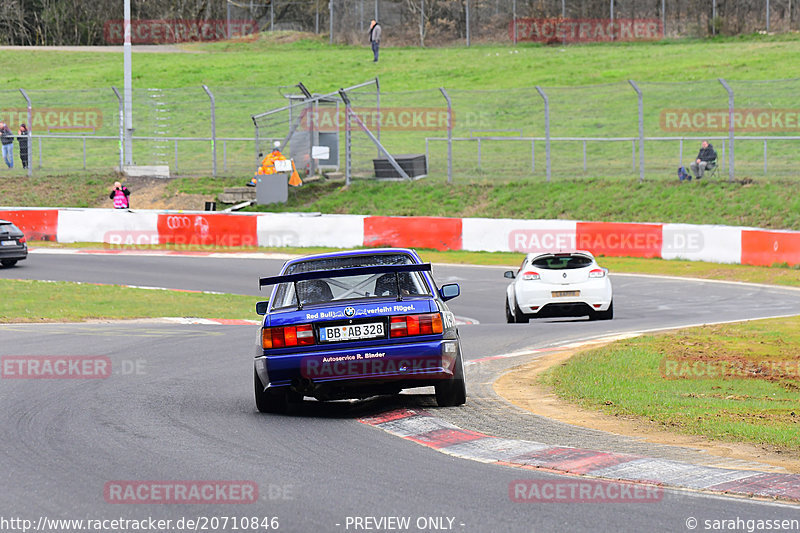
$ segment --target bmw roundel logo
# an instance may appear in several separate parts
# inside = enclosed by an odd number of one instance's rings
[[[567,273],[566,272],[562,274],[563,278],[566,278],[567,277]]]
[[[352,317],[355,313],[355,309],[352,307],[346,307],[344,310],[344,314],[348,317]]]

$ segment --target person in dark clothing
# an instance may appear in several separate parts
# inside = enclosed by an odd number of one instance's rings
[[[370,24],[369,37],[373,52],[374,56],[374,62],[378,62],[379,52],[380,43],[382,30],[380,25],[377,21],[373,19]]]
[[[2,144],[2,156],[8,168],[13,168],[13,145],[14,137],[13,133],[4,122],[0,122],[0,144]]]
[[[704,140],[696,159],[690,166],[697,179],[701,179],[705,171],[713,169],[717,158],[717,154],[711,144]]]
[[[109,193],[109,198],[113,200],[115,209],[127,209],[130,207],[129,198],[130,192],[128,188],[124,186],[118,181],[114,185],[115,188]]]
[[[29,148],[29,139],[28,137],[29,131],[26,124],[22,123],[19,128],[17,138],[19,150],[19,156],[21,160],[23,168],[28,168]]]

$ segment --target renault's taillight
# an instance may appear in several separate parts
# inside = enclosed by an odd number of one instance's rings
[[[315,339],[312,324],[304,324],[306,325],[275,327],[268,327],[262,328],[262,348],[267,349],[311,345],[315,344]]]
[[[601,278],[605,277],[606,273],[607,272],[603,269],[594,269],[589,272],[589,278]]]
[[[532,271],[526,271],[526,272],[522,274],[521,278],[524,280],[539,280],[540,276],[538,272]]]
[[[429,314],[424,314],[397,316],[390,317],[390,337],[394,338],[418,335],[439,334],[443,332],[442,316],[438,313],[431,313]]]

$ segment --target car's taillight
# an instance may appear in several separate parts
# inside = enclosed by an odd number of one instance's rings
[[[26,238],[27,237],[23,236],[22,237],[18,239],[19,244],[24,244],[26,242]]]
[[[262,328],[262,348],[267,349],[310,345],[316,344],[312,325],[306,323],[305,325],[277,327],[270,327]]]
[[[438,313],[425,314],[398,316],[390,317],[390,337],[401,337],[419,335],[438,334],[443,332],[442,316]]]
[[[603,269],[594,269],[589,272],[589,278],[601,278],[605,277],[606,273],[607,272]]]
[[[528,271],[524,273],[523,273],[521,277],[524,280],[539,280],[540,276],[538,272],[532,271]]]

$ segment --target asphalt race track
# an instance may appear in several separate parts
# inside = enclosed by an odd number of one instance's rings
[[[365,425],[358,419],[400,407],[417,404],[438,414],[456,411],[468,419],[471,406],[438,410],[425,392],[356,402],[306,403],[300,412],[287,416],[258,414],[252,391],[252,355],[258,327],[122,322],[82,324],[0,325],[0,356],[97,356],[110,363],[111,374],[104,379],[0,379],[0,477],[0,531],[15,531],[22,522],[1,522],[14,518],[39,525],[39,519],[148,519],[173,520],[163,531],[195,530],[175,525],[181,518],[201,521],[199,530],[234,531],[232,517],[277,518],[277,530],[298,532],[375,531],[691,531],[692,518],[700,522],[695,531],[709,530],[707,520],[771,520],[800,518],[799,506],[666,489],[658,501],[623,503],[518,503],[511,500],[508,486],[517,479],[552,482],[577,479],[545,472],[488,464],[452,457]],[[458,316],[479,322],[460,326],[467,360],[624,332],[800,313],[800,291],[746,285],[614,275],[616,317],[613,321],[549,320],[513,325],[504,324],[502,268],[435,265],[436,282],[459,281],[463,294],[450,306]],[[34,253],[16,268],[0,270],[3,278],[67,280],[230,292],[258,296],[257,277],[277,273],[281,260],[135,255]],[[257,488],[257,500],[235,501],[232,488],[200,503],[121,502],[108,492],[130,481],[146,482],[150,488],[194,480]],[[39,531],[72,531],[78,528],[62,526]],[[266,531],[266,527],[241,528],[237,531]],[[409,519],[407,526],[389,517]],[[90,531],[126,530],[112,527]]]

